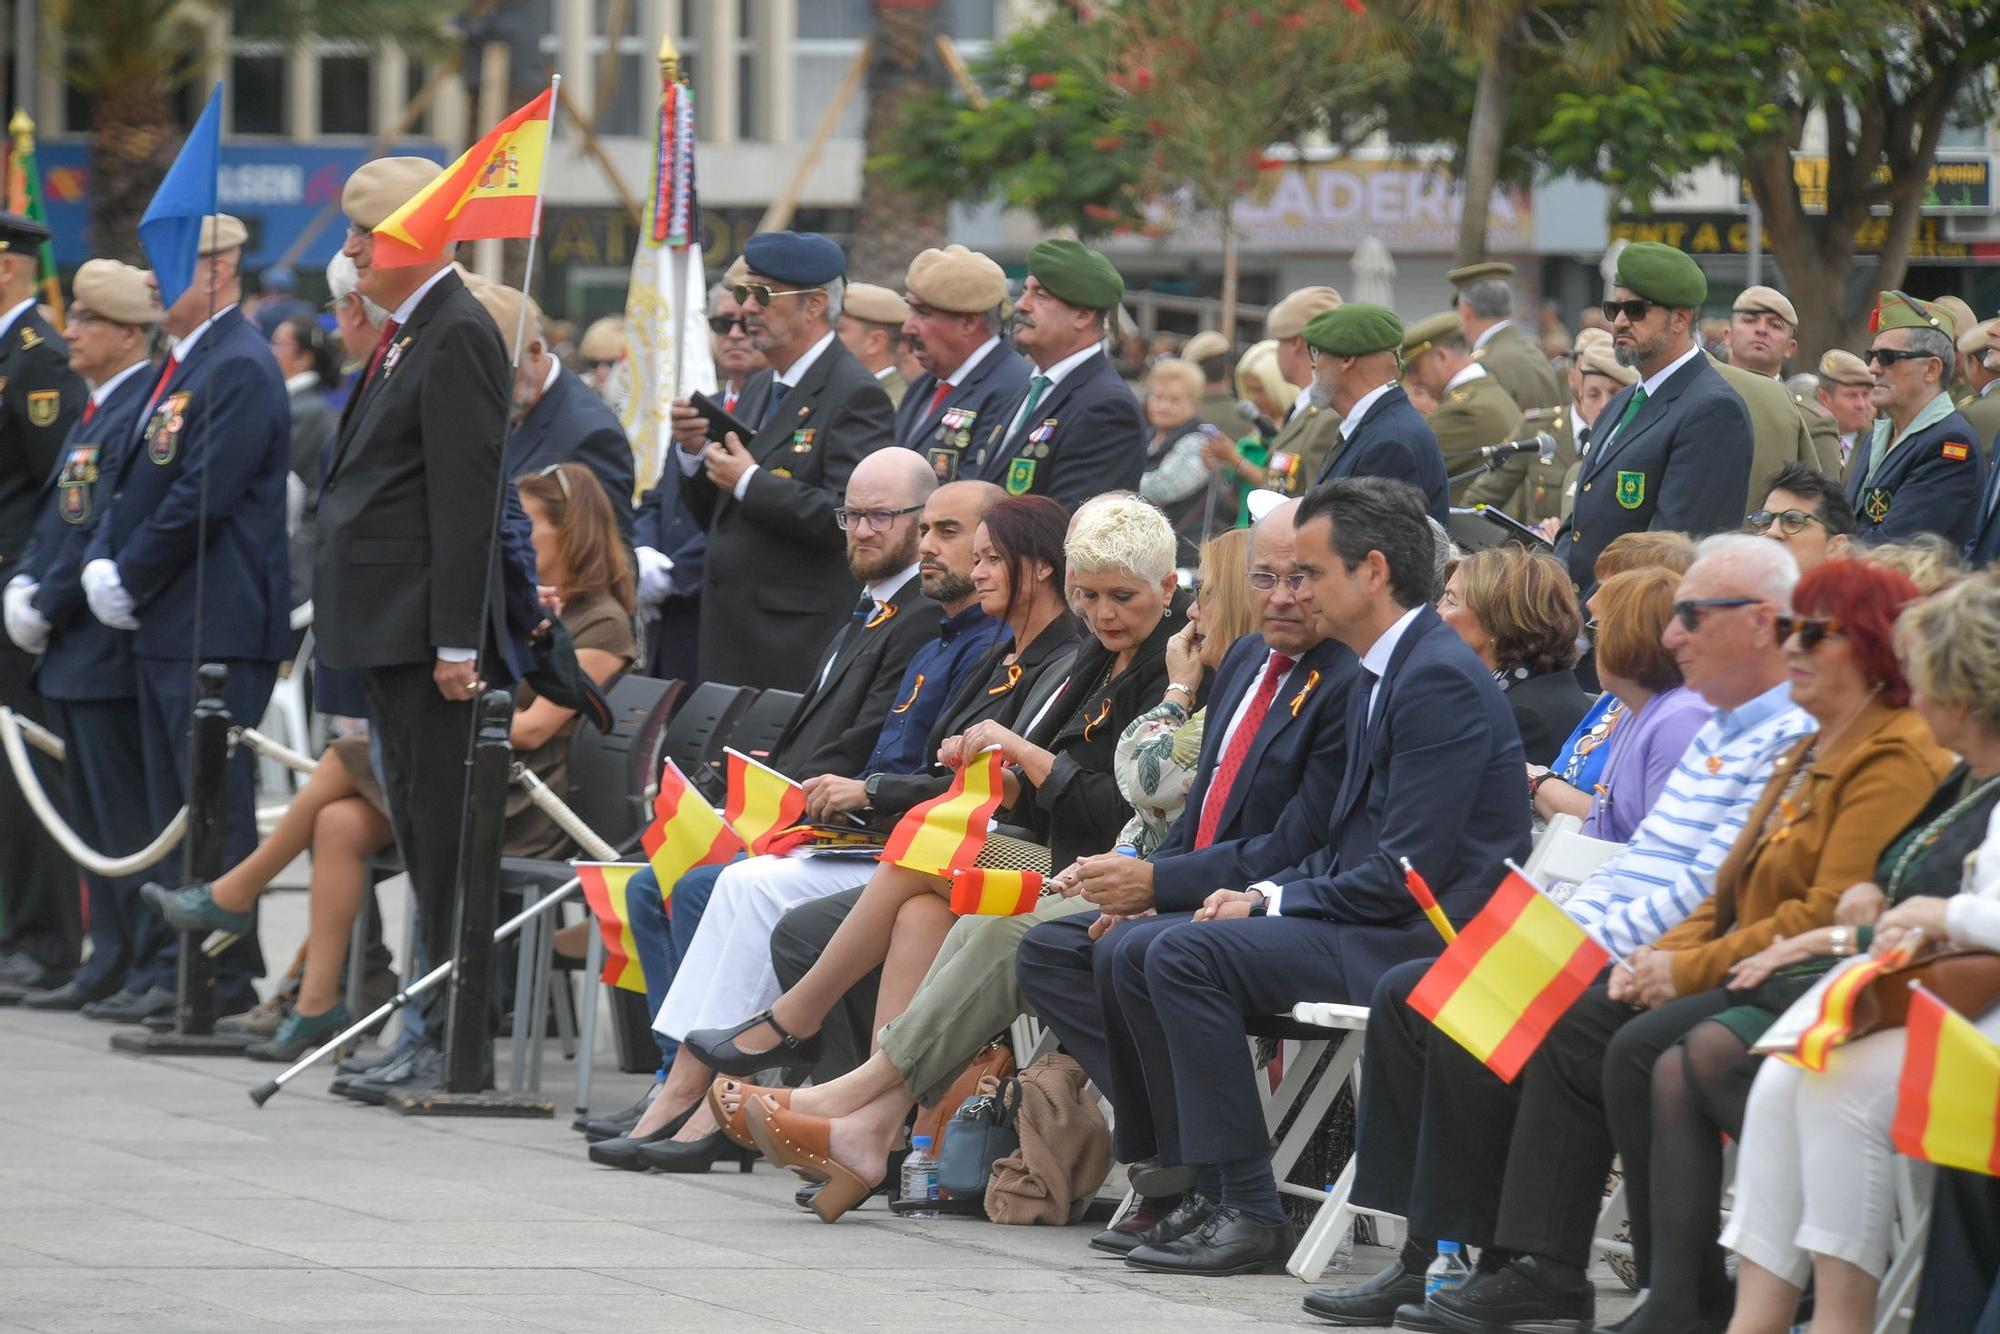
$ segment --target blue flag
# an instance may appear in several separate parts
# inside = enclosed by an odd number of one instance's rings
[[[218,83],[148,207],[137,230],[155,274],[163,306],[171,306],[193,282],[203,219],[217,211],[222,85]]]

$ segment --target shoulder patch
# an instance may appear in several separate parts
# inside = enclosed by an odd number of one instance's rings
[[[42,344],[44,340],[32,327],[24,325],[19,329],[21,345],[25,349],[32,349]]]
[[[1969,447],[1964,443],[1949,441],[1942,446],[1942,454],[1944,458],[1956,461],[1966,461],[1969,457]]]

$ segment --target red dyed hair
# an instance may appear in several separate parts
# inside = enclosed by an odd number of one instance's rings
[[[1793,605],[1800,614],[1834,618],[1841,623],[1858,668],[1871,685],[1878,686],[1881,699],[1893,708],[1907,706],[1911,691],[1895,655],[1893,644],[1894,624],[1903,609],[1923,596],[1915,584],[1899,571],[1854,560],[1835,560],[1826,562],[1800,579],[1793,594]]]

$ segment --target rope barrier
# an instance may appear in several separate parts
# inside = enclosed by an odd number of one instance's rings
[[[111,858],[91,848],[80,839],[51,804],[30,761],[23,735],[25,728],[34,726],[4,706],[0,706],[0,741],[17,782],[32,811],[69,858],[86,870],[109,878],[128,876],[155,865],[179,843],[186,831],[187,811],[184,806],[148,846],[126,857]],[[43,731],[42,735],[61,747],[62,743]]]
[[[296,772],[309,773],[316,767],[316,761],[269,738],[247,726],[238,726],[232,730],[232,736],[260,756],[270,759]]]
[[[28,743],[59,763],[66,761],[66,741],[33,720],[16,714],[14,718]]]

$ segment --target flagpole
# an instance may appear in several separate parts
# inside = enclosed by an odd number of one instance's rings
[[[683,398],[683,372],[685,353],[685,312],[682,306],[686,298],[688,247],[669,242],[669,273],[671,288],[670,312],[674,325],[673,345],[674,349],[670,402]],[[679,59],[670,34],[663,36],[658,59],[663,85],[663,97],[668,87],[680,84]],[[677,92],[673,124],[661,126],[667,142],[662,145],[667,171],[672,172],[679,138],[680,106]],[[653,208],[659,208],[661,193],[656,187]],[[666,198],[672,200],[674,182],[669,181]],[[690,231],[698,221],[690,218]],[[645,244],[647,238],[641,237],[640,244]]]

